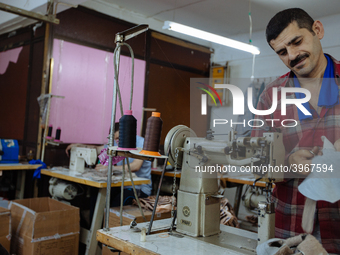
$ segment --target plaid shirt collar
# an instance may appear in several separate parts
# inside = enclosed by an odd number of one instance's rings
[[[291,71],[279,77],[279,80],[283,82],[278,86],[283,87],[295,87],[293,81],[294,75],[295,74]],[[336,83],[340,86],[340,61],[337,60],[330,55],[328,54],[324,54],[328,56],[332,59],[334,66],[334,71]]]

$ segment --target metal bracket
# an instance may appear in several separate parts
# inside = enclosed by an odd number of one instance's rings
[[[149,26],[144,24],[142,24],[118,33],[115,36],[115,43],[124,42],[148,30]]]
[[[37,13],[25,10],[26,9],[23,9],[12,6],[6,4],[0,3],[0,10],[15,14],[17,15],[26,17],[32,19],[47,22],[55,24],[59,24],[59,19],[57,19],[52,15],[47,16]]]

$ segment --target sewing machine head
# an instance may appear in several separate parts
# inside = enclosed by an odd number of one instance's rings
[[[198,177],[197,173],[207,169],[208,176],[213,177],[218,172],[227,174],[229,172],[245,175],[253,174],[255,178],[262,177],[262,181],[269,182],[275,182],[282,181],[283,177],[284,158],[285,152],[281,133],[273,132],[264,133],[262,137],[236,137],[233,131],[229,132],[227,140],[215,139],[211,130],[208,130],[207,137],[202,138],[198,138],[193,130],[183,125],[179,125],[170,130],[165,139],[165,149],[171,146],[169,161],[173,166],[177,163],[177,168],[186,169],[192,169],[191,173],[191,177]],[[179,150],[176,158],[175,158],[177,148]]]
[[[71,155],[69,168],[71,172],[72,171],[83,173],[85,170],[85,162],[89,165],[93,165],[96,163],[97,157],[97,153],[96,148],[82,147],[72,147],[71,150]]]

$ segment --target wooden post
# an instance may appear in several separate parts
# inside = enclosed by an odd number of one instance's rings
[[[50,23],[46,23],[45,32],[44,48],[43,65],[42,79],[41,88],[41,95],[48,93],[49,85],[50,64],[51,54],[52,56],[53,42],[53,27]],[[36,158],[39,159],[41,158],[41,153],[42,143],[41,145],[42,137],[42,129],[47,127],[44,127],[45,123],[43,123],[42,118],[40,115],[38,131],[37,149]],[[54,5],[53,1],[49,1],[47,6],[48,14],[53,14]]]
[[[50,64],[51,54],[52,56],[53,42],[53,25],[47,22],[46,21],[44,46],[43,65],[41,89],[41,95],[48,93],[49,85]],[[42,128],[46,129],[42,119],[41,115],[39,119],[38,133],[37,144],[36,155],[36,159],[40,159],[41,157],[42,141]],[[54,6],[54,2],[50,0],[47,4],[48,15],[52,15],[53,13]],[[33,185],[34,189],[33,197],[37,197],[38,193],[37,180],[35,180]]]

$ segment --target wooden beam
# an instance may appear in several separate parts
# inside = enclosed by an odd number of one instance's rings
[[[53,45],[53,36],[54,38],[53,29],[53,25],[49,23],[46,23],[45,26],[44,50],[43,59],[42,73],[41,92],[41,96],[45,95],[47,93],[51,93],[47,90],[49,90],[49,85],[48,80],[49,82],[50,68],[51,60]],[[37,147],[36,158],[41,160],[41,154],[42,146],[41,142],[42,138],[42,129],[45,128],[45,124],[40,113],[38,130]],[[47,7],[48,15],[52,15],[53,13],[54,2],[47,2]]]
[[[151,34],[153,38],[161,40],[178,45],[184,47],[194,50],[195,50],[210,54],[214,52],[213,50],[203,46],[198,45],[179,39],[156,32],[152,32]]]
[[[26,17],[32,19],[47,22],[55,24],[59,24],[59,19],[57,19],[52,15],[47,16],[37,13],[29,11],[19,8],[12,6],[6,4],[0,3],[0,10],[12,13],[17,15]]]

